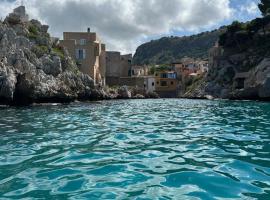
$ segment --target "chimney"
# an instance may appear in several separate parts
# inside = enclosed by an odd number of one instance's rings
[[[87,28],[87,32],[90,33],[90,28]]]

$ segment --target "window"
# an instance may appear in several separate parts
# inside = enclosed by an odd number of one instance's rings
[[[161,78],[167,78],[167,74],[166,73],[162,73],[161,76]]]
[[[168,78],[175,79],[176,79],[176,73],[169,73],[168,76]]]
[[[76,49],[76,59],[77,59],[81,60],[86,58],[86,50],[84,49]]]
[[[154,84],[156,83],[152,82],[152,86],[156,85]]]
[[[159,85],[159,81],[157,81],[157,85]]]
[[[175,82],[171,81],[171,85],[174,85],[174,83]]]
[[[80,39],[80,45],[86,45],[86,39]]]
[[[161,81],[161,86],[167,86],[167,81]]]

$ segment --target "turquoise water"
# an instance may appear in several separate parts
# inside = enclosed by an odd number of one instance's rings
[[[0,199],[139,199],[266,199],[270,199],[270,103],[215,101],[191,100],[160,100],[105,101],[101,102],[54,106],[45,106],[21,108],[0,109]]]

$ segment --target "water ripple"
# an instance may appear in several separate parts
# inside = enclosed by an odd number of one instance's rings
[[[0,199],[10,199],[34,198],[41,199],[226,199],[270,199],[270,103],[246,102],[186,100],[161,100],[152,100],[105,101],[101,102],[55,106],[41,106],[25,108],[17,108],[1,109],[0,128]]]

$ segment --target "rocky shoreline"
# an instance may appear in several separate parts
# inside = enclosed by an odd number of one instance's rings
[[[89,101],[109,99],[127,99],[134,98],[138,99],[147,98],[158,98],[157,94],[141,94],[124,86],[116,89],[106,89],[95,85],[93,79],[89,76],[80,72],[74,60],[69,55],[68,51],[57,44],[50,36],[48,32],[49,26],[43,25],[37,20],[23,21],[17,14],[10,14],[2,23],[0,20],[0,105],[20,106],[29,105],[36,103],[70,103],[76,101]]]
[[[70,103],[76,101],[89,101],[115,99],[132,99],[159,98],[156,93],[146,93],[124,86],[117,88],[104,88],[95,85],[93,79],[89,76],[80,72],[75,62],[69,55],[68,51],[57,44],[49,35],[47,25],[42,25],[38,20],[23,21],[16,15],[9,15],[2,23],[0,20],[0,105],[20,106],[31,105],[37,103]],[[270,101],[270,60],[269,47],[270,23],[269,26],[259,29],[250,36],[251,33],[244,33],[241,29],[232,33],[226,32],[226,38],[222,47],[221,46],[213,47],[210,51],[210,58],[211,62],[208,74],[195,82],[180,98],[199,99],[220,99],[243,100],[257,100]],[[244,47],[234,44],[236,36],[250,34]],[[242,81],[243,86],[238,87],[238,79]],[[248,74],[244,78],[242,74]]]
[[[251,100],[270,101],[270,19],[270,15],[263,18],[258,18],[250,22],[244,23],[235,22],[227,28],[227,31],[220,36],[219,41],[209,52],[209,71],[205,76],[195,82],[183,96],[187,98],[203,98],[207,96],[211,96],[211,98],[215,98],[237,100]]]
[[[200,99],[218,99],[241,100],[251,100],[266,101],[270,101],[270,58],[265,58],[256,66],[246,73],[249,75],[245,78],[243,88],[236,88],[237,80],[234,80],[233,78],[237,72],[237,65],[228,64],[231,60],[227,58],[221,61],[225,63],[223,63],[222,68],[218,65],[214,66],[206,77],[203,78],[193,85],[193,88],[188,91],[182,96],[183,98]],[[226,84],[223,83],[224,79],[229,79]],[[244,63],[244,60],[240,61]]]

